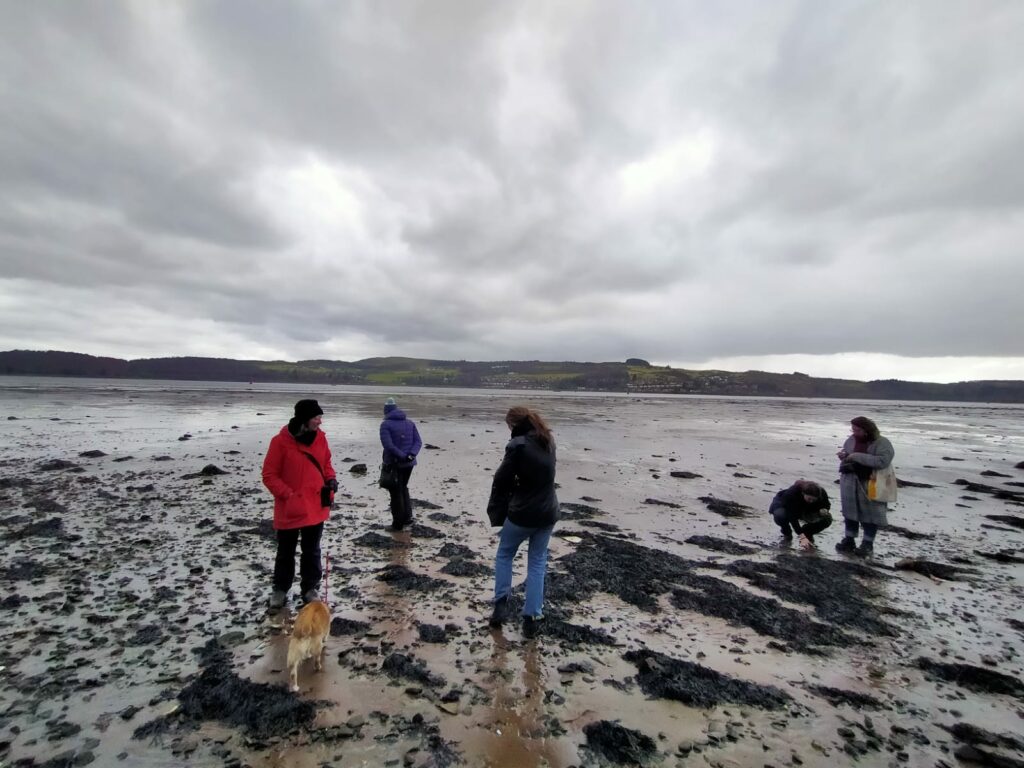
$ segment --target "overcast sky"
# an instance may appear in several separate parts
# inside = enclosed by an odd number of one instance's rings
[[[0,349],[58,349],[124,357],[202,355],[286,360],[404,355],[445,359],[621,360],[633,356],[679,366],[792,371],[861,379],[891,377],[941,381],[1024,376],[1024,2],[988,0],[669,2],[112,2],[0,0]]]

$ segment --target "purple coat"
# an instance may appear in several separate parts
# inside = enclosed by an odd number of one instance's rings
[[[394,407],[385,417],[380,426],[380,440],[383,447],[382,461],[386,464],[394,464],[403,468],[415,466],[417,462],[415,457],[421,449],[422,445],[421,439],[415,424],[412,420],[408,419],[402,410]],[[406,460],[409,455],[413,456],[412,461]]]

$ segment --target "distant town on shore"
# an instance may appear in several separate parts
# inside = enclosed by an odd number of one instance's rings
[[[889,380],[863,381],[813,377],[800,373],[783,374],[755,371],[738,372],[682,369],[655,365],[636,357],[621,362],[449,361],[393,357],[371,358],[352,362],[323,360],[289,362],[193,357],[180,357],[128,360],[69,352],[14,350],[0,353],[0,375],[10,375],[251,382],[488,388],[742,396],[789,397],[1024,403],[1024,381],[975,381],[946,384]]]

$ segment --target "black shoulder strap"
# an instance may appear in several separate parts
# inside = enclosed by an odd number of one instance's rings
[[[315,457],[314,457],[309,453],[300,450],[300,452],[308,458],[316,467],[326,483],[326,477],[320,464]]]

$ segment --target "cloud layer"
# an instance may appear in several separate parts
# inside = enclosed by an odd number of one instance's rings
[[[1017,297],[1024,282],[1024,99],[1024,6],[1017,2],[651,3],[625,7],[598,3],[150,3],[50,2],[6,4],[0,50],[0,348],[55,348],[131,357],[194,354],[286,359],[404,354],[434,358],[599,360],[641,356],[660,362],[714,365],[724,360],[821,372],[948,379],[985,369],[1024,379],[1024,303]]]

